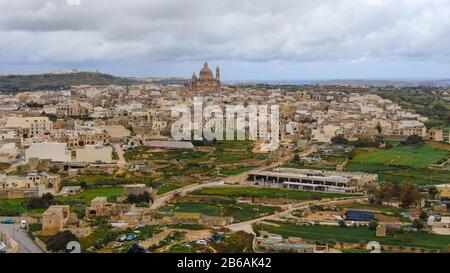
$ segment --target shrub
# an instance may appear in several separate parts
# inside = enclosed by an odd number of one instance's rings
[[[34,197],[30,199],[27,205],[28,208],[33,209],[38,209],[43,208],[45,209],[49,207],[54,197],[52,194],[48,193],[46,194],[45,194],[41,197]]]
[[[412,224],[417,230],[420,230],[424,228],[425,227],[422,221],[418,219],[415,219]]]
[[[53,252],[60,252],[64,251],[67,252],[67,244],[72,241],[79,241],[77,237],[69,231],[62,231],[64,232],[60,232],[50,239],[47,243],[47,249]]]
[[[422,144],[424,142],[422,138],[423,137],[421,137],[417,135],[410,135],[405,141],[401,142],[401,145],[413,145]]]
[[[369,222],[369,224],[368,228],[371,230],[376,230],[377,226],[378,226],[378,222],[373,220]]]

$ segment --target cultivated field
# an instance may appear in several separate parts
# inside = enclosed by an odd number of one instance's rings
[[[292,237],[299,237],[307,240],[311,240],[325,242],[334,240],[339,242],[354,243],[377,241],[384,245],[419,247],[430,249],[446,249],[450,243],[450,236],[446,236],[431,234],[423,232],[416,232],[412,233],[406,232],[395,236],[381,237],[375,237],[375,231],[364,228],[346,228],[327,226],[301,226],[293,224],[289,224],[278,222],[272,222],[277,225],[264,225],[263,230],[275,234],[279,234],[285,238]],[[256,229],[260,230],[262,226],[256,226]]]
[[[246,204],[241,204],[232,199],[220,198],[203,198],[190,197],[186,198],[179,198],[174,202],[162,208],[160,211],[171,214],[175,212],[188,213],[199,213],[210,216],[214,216],[233,217],[235,222],[240,222],[264,216],[279,211],[279,208],[274,206],[269,206]]]
[[[187,149],[173,150],[157,150],[144,147],[134,150],[125,152],[125,157],[128,162],[149,164],[157,166],[155,172],[166,178],[182,176],[186,178],[193,177],[198,180],[199,178],[210,179],[221,175],[226,176],[235,175],[260,166],[265,164],[268,157],[267,155],[251,153],[251,149],[254,143],[250,141],[221,141],[217,142],[208,142],[202,143],[204,150],[191,150]]]
[[[75,195],[66,197],[60,196],[55,198],[54,202],[70,203],[71,200],[79,202],[80,204],[82,203],[86,205],[89,205],[91,201],[92,200],[97,197],[107,197],[108,199],[112,198],[117,197],[123,194],[123,188],[121,187],[105,187],[101,188],[98,188],[88,189],[82,192]]]
[[[435,164],[449,156],[450,152],[447,150],[436,148],[429,144],[423,144],[425,145],[409,146],[399,146],[386,150],[379,150],[371,152],[358,154],[352,160],[352,162],[370,164],[382,164],[390,166],[402,166],[414,168],[425,168],[431,164]]]
[[[209,188],[198,191],[191,193],[194,195],[226,196],[231,197],[254,197],[275,198],[279,198],[299,200],[311,200],[321,198],[331,198],[347,196],[349,195],[337,194],[333,193],[311,192],[295,190],[283,189],[264,188],[250,187],[218,187],[216,188]]]

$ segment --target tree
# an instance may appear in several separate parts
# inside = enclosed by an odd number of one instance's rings
[[[421,213],[419,215],[419,219],[423,221],[427,221],[428,217],[429,216],[427,212],[423,211],[421,211]]]
[[[79,241],[77,237],[72,233],[69,231],[62,231],[57,234],[50,239],[47,244],[47,249],[53,252],[56,252],[67,251],[67,244],[72,241]]]
[[[339,145],[345,145],[349,143],[349,141],[345,138],[341,136],[336,136],[331,139],[332,144]]]
[[[146,250],[137,244],[133,244],[129,250],[128,249],[128,253],[146,253]]]
[[[382,128],[380,123],[379,122],[376,126],[376,129],[379,135],[380,134],[382,133]]]
[[[378,226],[378,222],[373,220],[369,222],[369,224],[368,228],[371,230],[376,230],[376,229]]]
[[[145,203],[149,203],[151,201],[151,197],[150,193],[146,192],[142,193],[144,194],[135,195],[137,194],[129,194],[127,197],[127,202],[133,204]]]
[[[300,160],[300,155],[299,154],[295,154],[294,156],[294,160],[295,162],[299,162]]]
[[[383,183],[380,186],[380,191],[379,195],[382,201],[390,203],[393,199],[398,198],[400,194],[400,190],[397,184],[388,181]]]
[[[49,172],[53,174],[58,174],[60,170],[61,169],[57,166],[53,166],[49,168]]]
[[[347,228],[346,222],[343,220],[339,220],[338,223],[341,228]]]
[[[439,192],[437,188],[435,187],[437,186],[430,186],[428,189],[428,193],[431,199],[432,197],[432,199],[436,198],[436,196]]]
[[[416,230],[421,230],[425,227],[422,221],[418,219],[415,219],[412,224],[414,228],[418,229]]]
[[[410,181],[409,181],[402,183],[400,190],[400,200],[404,206],[409,206],[413,204],[421,198],[420,190],[418,186],[414,183]]]
[[[379,192],[379,185],[375,183],[371,183],[365,187],[367,188],[365,189],[368,197],[369,202],[372,204],[381,204],[381,200]]]
[[[35,197],[31,198],[27,205],[27,207],[31,209],[44,208],[48,208],[53,200],[54,198],[54,197],[51,193],[47,193],[40,197]]]
[[[403,145],[413,145],[422,144],[423,142],[423,138],[417,135],[411,135],[404,141],[400,143]]]

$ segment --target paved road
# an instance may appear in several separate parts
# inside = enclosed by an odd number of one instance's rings
[[[42,249],[38,247],[34,241],[30,238],[26,231],[20,229],[18,225],[10,225],[0,224],[0,232],[4,232],[12,236],[14,235],[14,240],[19,244],[21,252],[24,253],[43,253]],[[13,231],[13,226],[14,228],[14,233]]]

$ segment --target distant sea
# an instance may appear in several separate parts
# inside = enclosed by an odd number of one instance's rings
[[[450,86],[450,79],[333,79],[327,80],[323,79],[321,80],[231,80],[224,82],[229,84],[244,83],[257,83],[262,84],[285,85],[311,85],[315,84],[328,85],[346,85],[355,84],[375,86],[389,86],[387,85],[397,86]]]

